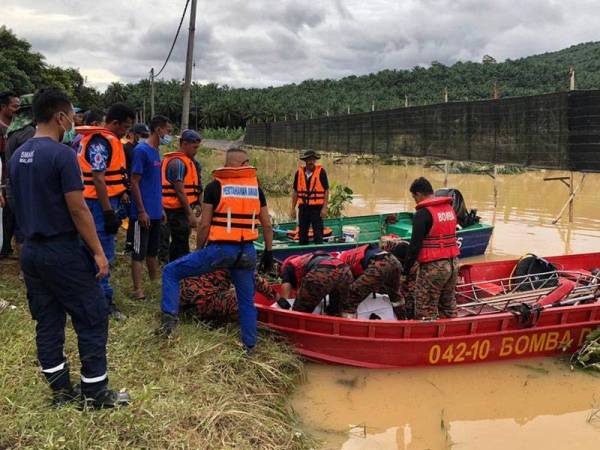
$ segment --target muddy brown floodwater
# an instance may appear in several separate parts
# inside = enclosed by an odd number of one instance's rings
[[[323,448],[332,449],[513,449],[600,449],[600,418],[593,415],[600,407],[600,378],[591,374],[571,371],[565,358],[536,358],[515,361],[475,364],[465,366],[387,370],[369,370],[307,363],[307,378],[293,397],[293,406],[299,413],[307,430],[319,438]],[[495,207],[493,178],[485,175],[453,174],[448,175],[448,186],[460,189],[469,208],[476,208],[483,221],[495,225],[495,230],[486,255],[471,260],[512,258],[531,252],[541,255],[600,251],[600,175],[589,174],[575,200],[574,223],[568,224],[567,214],[554,226],[552,221],[568,198],[567,188],[558,181],[544,182],[542,178],[569,174],[552,171],[534,171],[518,175],[500,175],[496,181],[497,195]],[[382,213],[415,208],[407,189],[413,179],[422,175],[428,178],[436,189],[443,186],[444,174],[436,170],[413,166],[397,166],[334,164],[330,157],[322,160],[331,180],[350,186],[356,194],[354,202],[346,211],[347,215]],[[293,154],[255,152],[259,168],[271,172],[292,171],[298,163]],[[287,199],[269,199],[269,206],[281,214],[290,209]],[[582,174],[575,174],[575,180],[578,184]]]

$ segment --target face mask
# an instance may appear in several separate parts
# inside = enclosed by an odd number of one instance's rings
[[[71,125],[69,129],[70,130],[68,130],[63,127],[64,132],[62,140],[62,144],[63,143],[67,144],[73,141],[77,134],[75,128],[75,124],[69,120],[69,122]],[[62,128],[62,124],[61,122],[61,126]]]
[[[147,138],[141,138],[136,142],[141,143],[145,143],[147,142]]]
[[[167,134],[165,135],[160,137],[160,145],[166,145],[170,144],[173,140],[173,138],[171,135]]]

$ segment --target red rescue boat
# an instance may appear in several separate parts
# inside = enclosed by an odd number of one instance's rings
[[[600,268],[600,253],[590,253],[545,258],[557,268],[547,284],[539,276],[513,277],[513,271],[518,260],[512,260],[461,265],[457,298],[460,317],[430,321],[402,320],[401,321],[348,319],[296,312],[273,307],[265,297],[257,295],[258,320],[263,325],[284,335],[304,358],[322,362],[368,368],[395,368],[415,366],[436,366],[472,363],[561,354],[565,352],[573,352],[583,343],[586,335],[600,325],[600,277],[595,269]],[[531,284],[530,288],[522,288],[525,283]]]

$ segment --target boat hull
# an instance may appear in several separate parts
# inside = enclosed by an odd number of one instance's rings
[[[544,309],[535,323],[527,327],[520,323],[517,317],[510,313],[501,313],[432,321],[375,321],[337,318],[271,308],[266,299],[257,296],[258,319],[261,324],[282,334],[296,349],[298,353],[306,358],[322,362],[368,368],[396,368],[422,366],[445,366],[564,354],[573,352],[582,344],[586,335],[600,325],[600,302]],[[474,281],[489,279],[510,271],[516,260],[467,265],[462,271],[461,277]],[[600,253],[556,258],[564,269],[590,269],[600,266]],[[586,267],[578,266],[577,261],[584,261]]]
[[[348,225],[358,226],[361,230],[358,245],[370,243],[378,244],[381,236],[387,234],[393,234],[409,241],[412,231],[412,213],[401,212],[388,214],[364,216],[357,216],[334,219],[328,219],[324,221],[325,226],[331,228],[336,236],[341,235],[343,226]],[[313,244],[302,246],[286,237],[287,231],[292,230],[296,227],[296,223],[285,223],[280,225],[275,229],[276,238],[273,245],[273,255],[277,260],[282,261],[290,256],[313,252],[317,250],[329,252],[341,251],[355,247],[357,242],[326,242],[320,245]],[[477,224],[462,229],[457,232],[458,242],[461,251],[459,256],[463,258],[481,255],[485,253],[493,231],[493,226],[485,224]],[[260,240],[254,243],[258,251],[264,250],[264,243]],[[387,223],[386,218],[394,216],[395,222]]]

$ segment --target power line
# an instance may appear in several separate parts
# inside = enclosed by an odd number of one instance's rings
[[[161,69],[154,76],[155,78],[159,76],[162,72],[166,66],[169,60],[177,40],[185,17],[190,0],[187,0],[185,5],[181,19],[175,36],[172,45],[165,61]]]

